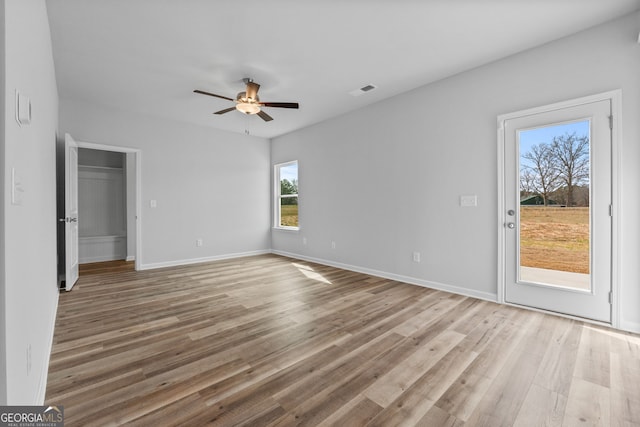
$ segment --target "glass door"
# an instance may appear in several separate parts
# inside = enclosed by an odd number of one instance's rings
[[[606,322],[611,320],[610,296],[611,284],[611,137],[609,121],[611,110],[610,99],[511,119],[505,121],[505,182],[506,271],[505,300],[508,302]]]

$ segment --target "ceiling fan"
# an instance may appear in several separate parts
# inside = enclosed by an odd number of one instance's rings
[[[256,114],[267,122],[274,119],[265,112],[260,107],[268,107],[287,108],[298,109],[300,104],[291,102],[261,102],[258,96],[258,91],[261,86],[249,78],[242,79],[246,84],[246,90],[237,94],[235,99],[228,97],[200,90],[194,90],[195,93],[216,97],[235,102],[235,106],[218,111],[214,113],[220,115],[234,110],[234,109],[248,115]]]

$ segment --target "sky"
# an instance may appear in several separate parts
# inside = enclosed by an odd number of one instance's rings
[[[286,179],[290,181],[290,182],[294,179],[298,180],[298,166],[297,161],[296,163],[285,166],[281,168],[280,169],[280,179],[282,180]]]
[[[528,161],[522,159],[522,155],[528,152],[533,145],[537,145],[541,143],[551,143],[554,136],[559,136],[574,132],[579,136],[589,135],[589,120],[582,121],[548,126],[536,128],[519,132],[520,151],[521,161],[522,165],[527,165]]]

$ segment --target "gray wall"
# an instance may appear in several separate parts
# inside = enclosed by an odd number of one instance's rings
[[[344,116],[272,140],[272,164],[293,160],[299,160],[300,232],[272,231],[273,250],[386,275],[494,300],[497,294],[497,115],[621,88],[623,92],[622,191],[621,281],[622,327],[640,331],[640,263],[640,246],[638,220],[640,213],[640,169],[636,166],[640,155],[640,46],[636,42],[640,28],[640,16],[637,12],[624,18],[389,99]],[[459,207],[459,196],[478,195],[478,206],[474,208]],[[422,263],[412,262],[412,251],[422,252]],[[331,241],[336,241],[336,249],[331,249]]]
[[[138,114],[104,108],[66,99],[60,99],[60,134],[69,133],[78,141],[120,146],[142,150],[141,214],[142,250],[141,268],[150,268],[220,258],[237,255],[266,252],[270,250],[269,212],[270,204],[270,155],[269,140]],[[203,239],[203,247],[195,247],[198,238]],[[156,200],[157,208],[150,208],[150,200]]]
[[[58,296],[56,258],[56,199],[55,140],[58,121],[58,100],[49,27],[45,2],[41,0],[35,1],[7,0],[4,4],[4,121],[2,167],[4,182],[4,201],[2,207],[4,222],[2,292],[4,296],[1,309],[4,331],[0,357],[4,371],[0,376],[2,387],[7,389],[0,394],[1,404],[42,404],[45,392],[49,357],[51,348]],[[31,125],[20,127],[15,119],[15,93],[16,89],[30,97],[33,112]],[[21,205],[11,204],[11,168],[17,171],[24,190]]]
[[[0,405],[7,405],[7,374],[6,355],[7,351],[6,332],[6,315],[0,315]],[[6,100],[5,79],[5,2],[0,2],[0,99]],[[6,169],[5,164],[5,128],[4,124],[5,116],[3,107],[3,112],[0,116],[0,135],[2,138],[2,144],[0,148],[0,184],[3,189],[6,189],[5,182]],[[5,263],[5,245],[0,243],[0,307],[3,313],[6,306],[5,290],[6,286]],[[0,201],[0,242],[5,242],[5,217],[4,213],[6,206],[6,197],[2,197]]]

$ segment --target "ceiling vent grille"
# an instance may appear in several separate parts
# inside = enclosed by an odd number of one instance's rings
[[[377,89],[377,86],[373,84],[368,84],[360,88],[349,92],[350,95],[355,96],[359,96],[366,93],[374,90]]]

